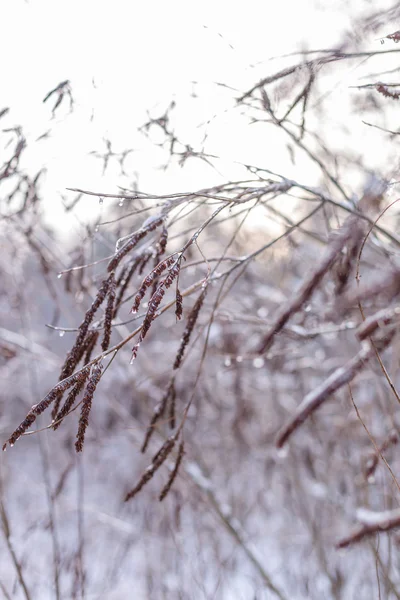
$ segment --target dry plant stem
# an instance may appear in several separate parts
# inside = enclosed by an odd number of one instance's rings
[[[360,274],[360,263],[362,254],[366,243],[370,235],[374,228],[377,228],[377,223],[381,218],[393,205],[397,203],[400,199],[397,199],[391,203],[382,211],[380,213],[377,217],[372,223],[367,233],[364,238],[360,248],[357,260],[356,278],[359,282]]]
[[[11,597],[5,587],[4,585],[0,580],[0,590],[2,591],[3,595],[6,600],[12,600]]]
[[[360,249],[357,261],[357,265],[356,278],[358,286],[359,285],[360,273],[359,275],[361,257],[366,242],[368,238],[371,233],[373,228],[388,209],[392,207],[399,199],[397,199],[391,203],[380,213],[371,226],[364,239]],[[400,397],[392,380],[385,366],[384,365],[379,352],[373,340],[371,340],[372,346],[374,347],[375,353],[381,369],[395,397],[400,405]],[[358,305],[362,318],[365,323],[366,319],[362,305],[359,299]],[[397,293],[397,277],[395,277],[395,287],[394,292]]]
[[[85,598],[85,591],[86,573],[84,559],[85,554],[84,551],[85,542],[84,529],[84,512],[83,508],[84,504],[84,491],[85,487],[84,466],[84,461],[80,460],[76,460],[77,476],[78,479],[77,484],[77,529],[78,536],[77,561],[78,578],[80,583],[82,600]]]
[[[378,564],[379,548],[379,536],[378,538],[376,551],[373,547],[373,551],[375,558],[375,566],[376,574],[378,589],[378,600],[382,600],[381,591],[380,581]]]
[[[395,584],[389,575],[388,570],[386,569],[378,552],[376,554],[377,562],[387,582],[388,586],[390,590],[397,599],[400,600],[400,594],[396,589]]]
[[[265,586],[281,600],[289,600],[277,586],[272,581],[264,567],[258,559],[253,551],[246,542],[236,519],[232,519],[231,515],[227,512],[225,507],[219,502],[212,483],[203,473],[201,467],[195,462],[192,461],[184,467],[186,473],[197,487],[202,491],[223,525],[247,557],[259,575]],[[202,475],[199,478],[198,474]]]
[[[0,501],[0,508],[2,524],[2,527],[8,550],[17,573],[18,579],[23,591],[26,600],[31,600],[31,596],[29,591],[22,571],[22,567],[20,563],[14,550],[13,544],[12,544],[10,528],[8,517],[2,499]]]
[[[261,90],[262,102],[263,107],[270,115],[274,124],[280,128],[291,138],[293,142],[307,154],[311,160],[315,162],[319,167],[324,175],[331,181],[347,201],[349,199],[345,191],[337,179],[329,172],[324,163],[319,159],[317,155],[313,152],[302,142],[300,137],[296,137],[283,123],[276,117],[271,108],[265,89],[262,86]],[[304,133],[304,126],[303,131]]]
[[[400,246],[400,238],[394,234],[379,225],[365,213],[354,208],[350,203],[342,202],[335,200],[319,189],[314,188],[293,180],[289,180],[292,187],[296,187],[309,193],[323,202],[329,204],[363,220],[373,226],[373,228],[384,236],[389,240],[398,246]],[[287,181],[283,175],[267,169],[255,166],[238,163],[240,164],[248,169],[252,173],[264,172]]]
[[[290,75],[301,69],[311,69],[340,60],[374,56],[391,53],[398,53],[400,50],[393,49],[381,51],[365,52],[346,53],[334,49],[328,52],[328,56],[316,58],[308,61],[304,61],[293,66],[284,69],[279,72],[264,78],[241,96],[238,100],[239,103],[252,96],[255,91],[264,87],[264,86]],[[74,189],[72,191],[82,192],[82,190]]]
[[[349,361],[344,367],[339,368],[318,387],[306,396],[297,409],[294,415],[280,433],[275,444],[278,448],[282,448],[294,431],[323,403],[330,398],[332,394],[349,382],[354,378],[357,373],[365,367],[365,362],[373,355],[373,348],[369,342],[364,342],[364,345],[354,358]]]
[[[379,449],[373,437],[367,427],[361,416],[357,406],[354,400],[350,384],[349,385],[349,390],[351,401],[353,405],[357,415],[357,417],[365,430],[374,447],[376,454],[376,456],[379,455],[384,463],[390,474],[392,478],[394,483],[399,491],[400,493],[400,486],[390,466],[383,455],[381,449]]]
[[[394,270],[385,275],[377,278],[369,284],[359,284],[357,289],[344,294],[337,304],[336,310],[343,313],[360,303],[375,297],[379,294],[383,294],[388,297],[392,298],[400,291],[400,270],[394,271]]]
[[[45,441],[40,435],[37,439],[41,461],[44,486],[48,507],[49,528],[52,544],[52,561],[54,580],[54,595],[56,600],[60,600],[60,547],[58,531],[56,524],[56,510],[51,482],[51,475],[49,459],[49,451],[47,446],[45,446]],[[28,379],[32,396],[38,395],[38,376],[35,363],[29,363],[27,371]],[[23,294],[24,298],[23,310],[21,312],[21,324],[29,333],[29,338],[32,334],[32,325],[29,311],[27,310],[29,301],[25,294]],[[31,412],[39,414],[48,406],[48,402],[43,402],[31,408]]]
[[[60,587],[60,547],[59,536],[56,524],[56,508],[53,496],[50,477],[49,449],[44,447],[45,439],[38,435],[37,439],[42,459],[43,476],[48,504],[49,518],[49,525],[51,534],[53,550],[53,559],[54,581],[55,590],[54,591],[56,600],[61,600]]]
[[[315,271],[309,275],[293,298],[287,302],[279,312],[269,330],[259,347],[258,352],[263,353],[270,348],[274,337],[281,330],[292,315],[296,313],[311,296],[317,286],[321,281],[323,277],[332,266],[336,260],[339,253],[348,240],[356,234],[359,226],[358,219],[350,216],[341,229],[336,235],[332,242],[328,247],[323,258]]]
[[[392,430],[380,446],[376,446],[377,451],[375,450],[373,454],[367,461],[365,467],[365,478],[367,479],[372,476],[375,472],[378,465],[380,455],[383,460],[383,454],[389,447],[398,443],[399,439],[397,432],[398,431]]]
[[[343,548],[360,541],[366,537],[377,533],[389,531],[400,526],[400,509],[396,509],[394,510],[386,511],[379,513],[375,513],[368,511],[368,518],[364,517],[365,510],[359,511],[358,519],[362,523],[353,532],[339,541],[336,546],[338,549]]]

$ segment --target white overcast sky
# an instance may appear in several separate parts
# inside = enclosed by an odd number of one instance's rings
[[[2,0],[0,48],[2,55],[0,107],[9,106],[12,110],[1,126],[22,125],[30,143],[25,165],[38,170],[44,163],[47,169],[45,188],[49,218],[60,219],[59,195],[67,186],[112,192],[122,183],[117,163],[102,177],[101,163],[88,154],[92,150],[103,151],[102,137],[112,139],[116,151],[132,148],[136,149],[126,164],[132,173],[139,173],[139,189],[153,192],[188,190],[214,183],[216,173],[195,161],[183,171],[176,167],[167,174],[154,170],[161,158],[155,149],[144,143],[136,131],[146,118],[146,110],[157,116],[174,97],[180,110],[177,126],[183,137],[190,141],[203,138],[204,130],[198,129],[198,124],[218,116],[208,128],[208,150],[225,157],[226,164],[220,163],[222,175],[233,176],[232,161],[270,156],[276,166],[280,152],[250,142],[249,131],[235,116],[234,94],[220,88],[214,83],[222,82],[242,90],[254,83],[263,73],[272,71],[270,58],[303,48],[311,49],[333,47],[352,26],[352,16],[361,10],[359,0],[345,3],[338,0],[312,4],[308,1],[295,0],[230,2],[197,2],[113,0]],[[64,107],[51,121],[51,102],[43,104],[45,94],[64,79],[70,79],[76,103],[72,116]],[[50,129],[50,138],[38,142],[33,141]],[[235,143],[232,138],[232,123],[236,124]],[[87,198],[85,208],[93,207],[93,200]],[[189,98],[192,91],[199,93],[196,100]]]

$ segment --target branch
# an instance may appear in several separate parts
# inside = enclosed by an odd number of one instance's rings
[[[400,526],[400,509],[391,510],[380,512],[371,511],[367,509],[361,508],[357,510],[356,518],[361,524],[348,535],[349,536],[343,538],[336,544],[336,548],[341,549],[360,541],[366,537],[379,532],[385,532],[391,530]]]

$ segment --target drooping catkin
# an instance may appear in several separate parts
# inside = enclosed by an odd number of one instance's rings
[[[175,312],[176,318],[177,320],[181,320],[183,312],[183,297],[178,287],[176,290],[176,307]]]
[[[109,286],[108,293],[107,303],[105,312],[104,323],[104,331],[102,343],[101,347],[104,352],[108,349],[110,343],[111,335],[111,329],[114,310],[115,299],[116,293],[116,284],[115,280],[114,273],[111,273]]]
[[[144,339],[148,332],[155,317],[166,290],[171,286],[173,282],[179,274],[180,268],[179,258],[170,269],[164,280],[160,282],[155,292],[150,299],[145,317],[143,321],[138,341],[132,349],[131,363],[135,360],[140,344]]]
[[[87,384],[82,401],[82,406],[78,429],[75,446],[77,452],[81,452],[83,448],[86,430],[89,423],[89,417],[94,393],[100,380],[103,368],[101,364],[96,364],[93,369],[92,373]]]
[[[169,424],[171,429],[175,429],[175,418],[176,396],[176,391],[174,383],[174,379],[170,388],[169,401]]]
[[[90,331],[75,356],[76,358],[76,363],[74,367],[75,368],[84,355],[84,359],[83,361],[85,366],[90,361],[91,355],[93,351],[100,333],[97,331]],[[52,418],[54,421],[59,410],[60,405],[64,392],[63,390],[57,392],[57,394],[53,404],[52,413]],[[64,375],[64,377],[61,376],[60,379],[64,378],[69,375]]]
[[[376,83],[375,88],[379,93],[388,98],[391,98],[397,100],[400,98],[400,93],[398,90],[394,91],[391,90],[387,85],[383,84],[377,84]]]
[[[130,491],[126,494],[125,498],[125,502],[129,501],[133,497],[135,496],[154,475],[155,473],[165,461],[166,459],[172,451],[176,441],[176,437],[171,435],[161,447],[154,457],[151,464],[144,472],[142,476],[136,486]]]
[[[73,406],[77,397],[83,389],[89,375],[89,369],[85,372],[85,376],[83,377],[77,382],[69,393],[62,407],[53,418],[54,422],[53,428],[54,432],[61,424],[65,416],[69,413]]]
[[[99,331],[90,331],[87,337],[87,343],[85,340],[85,349],[84,358],[83,362],[85,366],[87,364],[90,362],[92,354],[96,345],[97,341],[99,337]]]
[[[206,289],[205,287],[197,299],[193,307],[188,316],[186,328],[182,337],[180,346],[177,353],[173,367],[174,371],[180,367],[186,347],[188,344],[193,330],[197,321],[198,316],[201,309],[203,305],[206,293]]]
[[[160,258],[165,252],[168,240],[168,231],[164,224],[158,243],[157,244],[157,257]]]
[[[182,440],[179,446],[177,458],[173,469],[166,484],[162,490],[159,497],[159,501],[163,501],[169,492],[177,476],[179,469],[181,463],[184,455],[184,441]]]
[[[60,392],[57,392],[54,402],[51,415],[53,415],[52,416],[53,421],[59,409],[60,404],[64,393],[63,391],[58,391]]]
[[[63,379],[71,374],[81,359],[86,349],[82,349],[90,325],[98,309],[106,298],[109,287],[114,274],[112,273],[108,278],[103,281],[96,296],[96,297],[91,306],[86,312],[85,317],[79,328],[77,337],[73,347],[68,353],[61,371],[60,379]]]
[[[144,279],[135,297],[134,303],[131,310],[132,313],[137,313],[139,309],[141,302],[150,286],[152,285],[167,268],[173,264],[174,260],[173,258],[169,258],[157,264],[153,269]],[[153,296],[157,288],[153,291],[152,296]]]
[[[145,223],[142,228],[133,233],[125,244],[116,252],[114,256],[111,260],[108,265],[108,271],[110,272],[115,271],[118,265],[121,261],[149,232],[153,231],[164,222],[164,217],[158,216],[159,217],[154,217],[148,220],[147,224]]]
[[[174,379],[172,379],[167,389],[164,393],[162,399],[156,407],[149,425],[146,431],[145,438],[141,450],[143,454],[146,450],[156,425],[160,418],[164,415],[168,402],[171,397],[171,395],[175,396],[175,388]]]
[[[83,342],[85,338],[88,331],[90,325],[98,309],[106,298],[110,286],[112,281],[114,281],[114,273],[111,273],[107,279],[103,280],[95,299],[91,306],[87,311],[84,319],[82,323],[79,327],[79,333],[76,342],[76,346],[80,346]]]
[[[156,252],[154,258],[153,264],[154,268],[159,264],[163,255],[164,255],[168,239],[168,231],[164,224],[159,240],[156,245]],[[152,294],[155,292],[159,278],[155,278],[153,283]]]
[[[151,249],[145,252],[139,264],[138,273],[140,275],[142,275],[145,269],[153,254]]]
[[[132,262],[130,266],[125,268],[124,272],[124,276],[118,280],[116,285],[118,292],[116,296],[113,318],[115,318],[117,314],[119,308],[121,304],[126,290],[133,276],[138,268],[143,257],[138,255]]]
[[[116,279],[116,287],[119,288],[123,283],[125,279],[129,269],[131,268],[131,264],[130,263],[123,265],[123,266],[120,271],[118,276]],[[135,262],[136,258],[135,260],[132,262]]]
[[[43,413],[58,396],[59,393],[68,389],[85,376],[85,370],[80,372],[57,384],[50,391],[40,402],[32,406],[25,419],[24,420],[11,435],[7,441],[3,446],[3,450],[5,450],[8,442],[12,447],[18,439],[27,431],[39,415]]]

